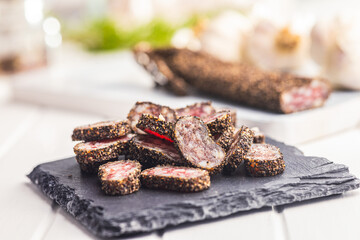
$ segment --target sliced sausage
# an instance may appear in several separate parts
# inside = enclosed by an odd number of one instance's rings
[[[158,117],[161,115],[164,120],[168,122],[175,122],[177,118],[175,110],[172,109],[166,106],[163,106],[149,102],[137,102],[134,106],[130,111],[127,117],[130,123],[130,126],[132,129],[134,131],[141,134],[144,134],[144,132],[140,130],[136,127],[138,121],[143,114],[149,114]]]
[[[124,136],[131,131],[128,121],[123,121],[117,120],[115,121],[104,121],[92,124],[77,127],[73,130],[72,139],[74,141],[95,141],[116,138]]]
[[[149,135],[137,135],[130,141],[129,155],[132,159],[136,159],[145,167],[151,167],[159,165],[178,165],[182,166],[187,164],[172,143]]]
[[[99,167],[98,175],[102,186],[102,190],[108,195],[124,195],[132,193],[138,191],[140,187],[140,178],[139,178],[141,170],[141,166],[138,162],[130,160],[119,161],[111,162],[104,164]]]
[[[147,114],[143,114],[140,118],[136,126],[139,129],[149,134],[154,136],[168,141],[173,142],[173,131],[174,123],[168,122],[163,118],[162,119],[161,114],[159,119],[158,117],[151,115]]]
[[[275,146],[268,144],[253,144],[248,152],[244,158],[245,166],[248,173],[252,176],[256,177],[260,177],[273,176],[284,172],[285,168],[285,162],[282,154],[279,148]]]
[[[79,165],[82,170],[89,173],[93,173],[97,172],[99,165],[103,164],[110,160],[117,159],[120,155],[124,155],[128,153],[128,147],[129,142],[134,135],[132,134],[127,135],[120,138],[107,140],[87,142],[77,143],[74,148],[74,151],[76,155],[76,159]]]
[[[141,179],[142,185],[148,188],[161,189],[183,192],[196,192],[204,190],[210,188],[210,177],[207,171],[195,168],[184,167],[166,166],[159,166],[144,170],[141,174]]]
[[[174,130],[174,136],[175,144],[183,157],[190,165],[207,170],[211,173],[215,173],[221,170],[223,166],[225,159],[225,152],[219,145],[214,142],[206,125],[200,118],[192,116],[184,116],[179,118],[175,125]]]
[[[234,136],[236,128],[232,126],[229,126],[222,134],[218,134],[214,136],[214,139],[216,143],[222,147],[225,151],[225,152],[229,152],[228,151],[234,138]]]
[[[216,112],[206,117],[202,118],[202,120],[206,123],[208,128],[209,128],[211,134],[214,135],[223,133],[229,126],[232,126],[232,121],[230,113],[231,112],[227,110],[223,110],[223,111]]]
[[[253,142],[253,138],[254,134],[253,133],[248,127],[244,126],[242,126],[234,135],[234,137],[231,143],[231,145],[226,155],[225,161],[226,163],[224,167],[224,173],[231,173],[235,171],[239,166],[243,160],[243,158],[248,151]]]

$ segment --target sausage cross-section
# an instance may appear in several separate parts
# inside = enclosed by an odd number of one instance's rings
[[[129,142],[134,135],[133,134],[129,134],[125,136],[120,138],[99,141],[85,142],[78,143],[74,148],[74,151],[76,155],[76,159],[81,169],[85,172],[92,173],[97,172],[99,165],[103,164],[110,160],[117,159],[119,155],[123,155],[128,153],[128,146]]]
[[[136,102],[136,103],[130,111],[127,117],[130,123],[130,128],[131,126],[132,130],[138,133],[142,134],[145,133],[136,127],[138,121],[143,114],[149,114],[158,117],[161,115],[164,119],[165,121],[170,122],[175,122],[177,117],[176,116],[176,111],[166,106],[164,106],[156,104],[149,102]]]
[[[207,125],[212,135],[220,134],[224,132],[229,126],[232,126],[232,121],[230,113],[230,111],[224,110],[222,111],[216,112],[206,117],[202,118],[202,119]]]
[[[258,177],[273,176],[282,173],[285,169],[285,162],[282,154],[279,148],[275,146],[268,144],[253,144],[248,152],[244,158],[245,166],[247,171],[251,176]]]
[[[152,167],[158,165],[186,165],[186,163],[172,143],[168,142],[168,141],[157,138],[150,135],[136,135],[130,142],[129,156],[133,159],[137,159],[145,167]]]
[[[119,120],[115,121],[104,121],[96,123],[83,126],[77,127],[73,130],[72,139],[74,141],[94,141],[117,138],[124,136],[131,131],[128,121],[122,121]]]
[[[170,122],[168,122],[164,119],[160,117],[161,118],[148,114],[143,114],[140,118],[136,126],[139,129],[149,134],[159,138],[164,139],[168,141],[173,142],[173,131],[174,123]]]
[[[132,193],[139,190],[140,186],[140,178],[139,178],[141,170],[141,166],[138,162],[130,160],[119,161],[111,162],[104,164],[99,167],[98,175],[102,186],[102,190],[108,195],[124,195]]]
[[[196,192],[204,190],[210,188],[210,178],[209,173],[205,170],[194,168],[185,167],[165,166],[159,166],[144,170],[141,174],[141,181],[143,186],[150,188],[169,190],[183,192]]]
[[[207,170],[211,173],[215,173],[221,170],[223,166],[225,159],[225,152],[219,145],[214,142],[206,125],[200,118],[192,116],[185,116],[179,118],[175,125],[174,130],[174,136],[175,144],[178,149],[183,157],[190,165]]]

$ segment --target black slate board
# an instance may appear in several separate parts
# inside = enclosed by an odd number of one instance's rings
[[[104,195],[100,188],[100,184],[95,176],[86,175],[81,172],[74,158],[66,159],[42,164],[36,167],[28,176],[34,184],[38,185],[44,194],[55,201],[94,234],[101,237],[112,237],[143,232],[148,232],[187,222],[192,222],[222,217],[238,212],[261,208],[267,206],[275,206],[342,193],[360,187],[360,180],[349,173],[348,169],[345,165],[335,164],[326,159],[317,157],[306,157],[297,148],[269,139],[268,143],[278,146],[283,153],[286,164],[286,170],[282,175],[265,178],[255,178],[249,177],[241,170],[232,176],[212,176],[211,189],[197,193],[180,193],[156,190],[142,189],[134,194],[116,197]]]

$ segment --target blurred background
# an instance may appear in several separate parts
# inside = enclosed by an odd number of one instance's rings
[[[108,117],[123,116],[136,100],[149,100],[160,103],[165,101],[170,105],[185,105],[196,100],[209,100],[201,95],[197,98],[187,97],[179,98],[153,88],[154,84],[148,73],[135,62],[131,50],[137,44],[145,42],[153,48],[173,46],[198,51],[204,51],[226,62],[242,62],[267,70],[283,71],[306,76],[321,76],[329,79],[335,90],[346,91],[354,95],[360,88],[360,31],[359,2],[354,0],[335,0],[331,1],[319,0],[213,0],[203,1],[181,0],[23,0],[0,0],[0,102],[18,101],[99,114]],[[127,106],[121,109],[117,105]]]
[[[330,78],[334,83],[343,87],[360,89],[358,73],[355,66],[359,60],[360,18],[357,13],[359,5],[358,1],[322,0],[309,1],[293,0],[227,0],[223,1],[213,0],[206,1],[172,0],[67,0],[62,1],[46,0],[1,0],[0,5],[0,74],[4,75],[48,66],[56,62],[56,54],[68,49],[93,53],[116,51],[133,48],[138,42],[147,42],[153,47],[173,46],[205,51],[225,61],[247,62],[265,69],[298,72],[306,74],[321,74]]]
[[[0,239],[89,239],[90,237],[76,221],[49,199],[39,198],[42,194],[25,177],[38,164],[74,156],[71,134],[75,127],[110,119],[125,119],[128,112],[136,101],[149,101],[174,107],[182,107],[195,102],[212,100],[216,108],[230,108],[237,111],[238,125],[244,124],[250,127],[258,127],[265,135],[295,146],[309,156],[320,156],[349,167],[351,173],[360,176],[360,156],[359,152],[360,130],[360,0],[354,0],[173,0],[0,0],[0,156],[1,174],[0,223]],[[249,64],[270,71],[282,71],[308,76],[321,76],[330,80],[334,91],[323,107],[290,114],[279,114],[246,107],[205,95],[176,96],[157,87],[149,73],[137,63],[131,50],[141,42],[155,48],[171,46],[206,52],[224,61]],[[358,221],[360,216],[359,191],[308,204],[266,209],[192,227],[162,231],[141,239],[189,239],[209,237],[215,239],[237,236],[247,239],[360,239]]]

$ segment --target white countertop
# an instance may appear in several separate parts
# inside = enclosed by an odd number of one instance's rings
[[[35,166],[41,163],[68,157],[73,155],[73,143],[70,137],[74,127],[82,124],[94,122],[104,119],[104,114],[93,114],[72,110],[27,103],[11,99],[11,78],[9,79],[0,79],[0,188],[1,192],[0,203],[0,239],[90,239],[94,238],[68,214],[44,196],[30,181],[26,176]],[[349,239],[360,239],[360,230],[358,223],[360,216],[360,189],[336,196],[284,206],[281,212],[268,208],[238,214],[218,220],[201,223],[195,223],[138,236],[137,239],[163,239],[167,240],[174,239],[276,239],[324,239],[328,240]],[[322,156],[334,162],[347,165],[353,174],[360,177],[360,125],[329,136],[307,142],[297,146],[307,155]]]

